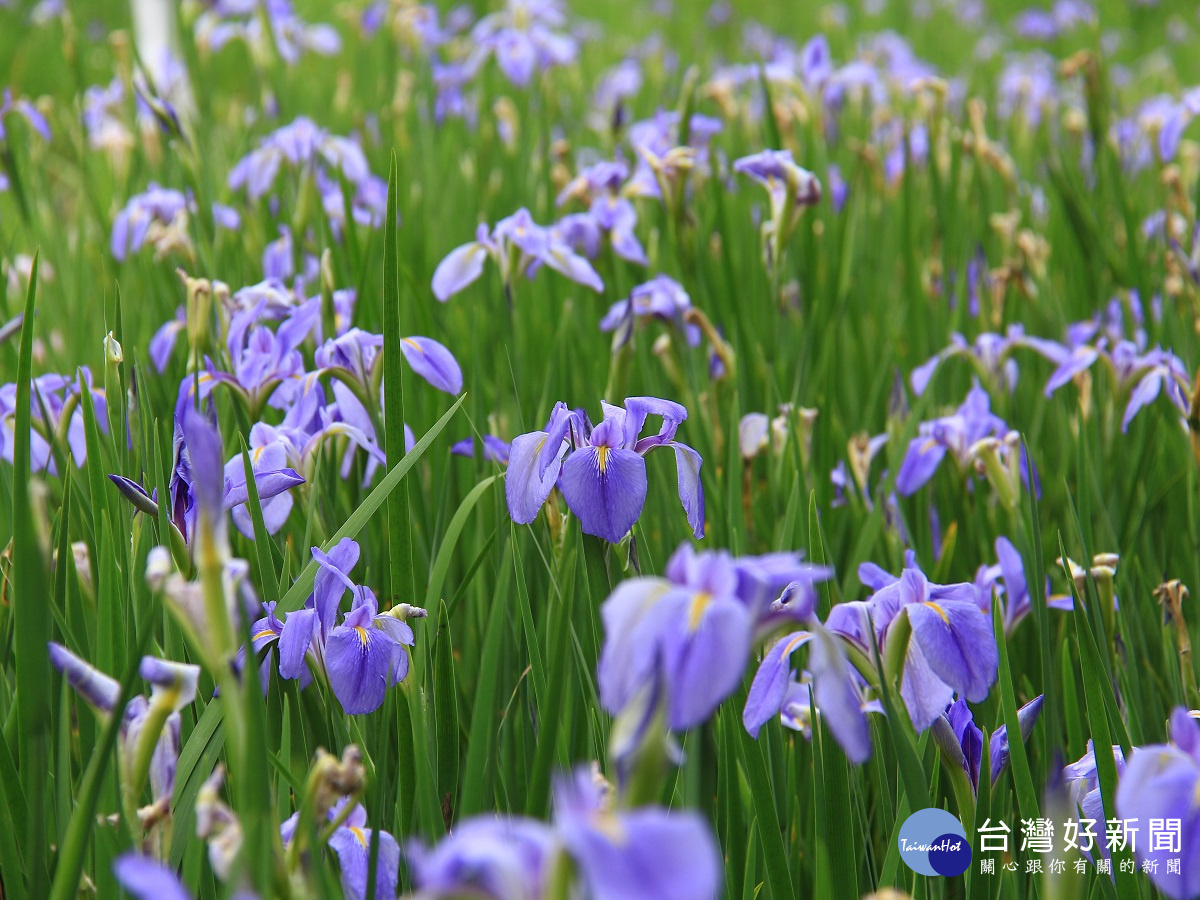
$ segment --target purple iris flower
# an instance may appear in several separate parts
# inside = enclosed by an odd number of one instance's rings
[[[798,206],[814,205],[821,198],[821,185],[815,175],[794,162],[790,150],[775,150],[767,149],[734,161],[734,170],[747,176],[761,185],[768,191],[773,209],[784,206],[788,201]]]
[[[1111,375],[1118,391],[1129,393],[1122,421],[1122,432],[1126,431],[1135,415],[1165,391],[1168,398],[1181,414],[1187,414],[1192,383],[1187,367],[1173,352],[1159,347],[1142,353],[1137,343],[1116,334],[1111,326],[1102,330],[1098,322],[1090,321],[1073,325],[1066,346],[1045,342],[1039,348],[1057,367],[1048,380],[1043,393],[1048,397],[1101,360]]]
[[[542,266],[551,268],[570,279],[599,293],[603,291],[604,284],[587,259],[577,254],[563,239],[561,235],[534,222],[528,210],[522,208],[511,216],[498,222],[490,232],[485,224],[479,226],[475,241],[455,248],[439,264],[432,278],[433,294],[443,303],[481,277],[486,259],[490,257],[498,267],[506,291],[511,295],[513,279],[520,273],[531,279]]]
[[[321,372],[344,372],[368,391],[378,376],[375,370],[376,361],[380,359],[383,346],[383,336],[352,328],[338,337],[329,339],[316,352],[315,361]],[[453,394],[461,393],[463,378],[461,368],[451,352],[442,344],[428,337],[411,336],[400,338],[400,350],[414,372],[438,389]]]
[[[579,768],[572,776],[559,778],[555,790],[555,827],[577,866],[589,897],[618,897],[628,900],[706,900],[717,897],[721,884],[721,854],[706,821],[694,812],[670,812],[654,806],[627,810],[613,809],[611,792],[589,769]]]
[[[633,123],[629,128],[628,142],[639,157],[633,175],[623,189],[625,196],[663,199],[658,177],[649,161],[653,159],[663,160],[680,147],[680,113],[659,109],[652,118]],[[683,146],[688,149],[692,168],[702,174],[708,171],[711,138],[723,128],[721,120],[696,113],[688,121],[687,143]]]
[[[18,115],[25,119],[28,124],[44,141],[49,142],[52,137],[48,123],[32,102],[24,98],[14,98],[11,89],[5,87],[0,104],[0,142],[4,142],[7,138],[7,132],[3,121],[13,114]]]
[[[113,873],[123,889],[137,900],[192,900],[192,895],[184,886],[176,872],[164,863],[139,853],[131,851],[117,858],[113,863]]]
[[[491,54],[505,76],[516,87],[527,87],[535,72],[572,63],[578,54],[578,44],[574,38],[557,30],[566,24],[565,10],[560,0],[507,0],[504,8],[479,20],[471,31],[474,54],[479,60]]]
[[[1058,60],[1049,54],[1039,50],[1026,54],[1008,56],[1002,69],[997,88],[998,98],[998,113],[1002,119],[1009,120],[1019,115],[1028,128],[1037,128],[1047,114],[1053,111],[1059,103]]]
[[[626,58],[605,71],[598,81],[593,95],[588,121],[593,130],[601,133],[619,131],[624,119],[625,101],[634,97],[640,92],[643,82],[642,66],[636,59]]]
[[[989,395],[976,383],[960,407],[952,415],[921,423],[918,435],[910,441],[896,478],[896,491],[904,497],[913,494],[931,478],[945,457],[949,453],[964,467],[972,460],[972,446],[985,437],[1003,437],[1009,431],[1003,420],[991,413]]]
[[[1063,767],[1063,775],[1071,794],[1072,799],[1081,812],[1083,818],[1098,822],[1104,822],[1106,817],[1100,789],[1093,741],[1089,739],[1087,743],[1087,753],[1077,761]],[[1120,782],[1123,778],[1126,770],[1126,762],[1120,745],[1111,745],[1118,777],[1118,796],[1120,792]],[[1101,840],[1097,842],[1105,857],[1109,855],[1107,844]]]
[[[262,322],[267,303],[261,299],[252,309],[235,314],[230,322],[226,339],[226,345],[233,372],[218,371],[211,360],[207,360],[208,381],[200,382],[199,396],[202,401],[217,384],[224,384],[242,395],[252,415],[256,415],[266,403],[280,404],[288,392],[276,397],[276,389],[285,383],[295,383],[304,372],[305,366],[299,347],[312,331],[319,318],[319,307],[300,307],[273,331]],[[185,376],[180,386],[180,405],[190,403],[195,384],[192,376]]]
[[[924,393],[936,372],[944,362],[955,357],[966,357],[980,374],[998,386],[1004,384],[1010,391],[1015,390],[1019,375],[1018,364],[1011,357],[1014,351],[1021,348],[1031,349],[1043,355],[1058,356],[1062,347],[1055,342],[1026,335],[1023,326],[1014,323],[1008,327],[1003,335],[993,332],[980,333],[972,343],[958,333],[952,334],[950,344],[912,371],[909,382],[915,395],[919,396]],[[969,264],[968,281],[973,279]]]
[[[635,287],[627,299],[612,305],[601,321],[600,328],[602,332],[620,331],[626,342],[632,334],[633,320],[641,318],[654,318],[671,324],[683,331],[690,346],[698,346],[701,341],[701,329],[693,323],[684,323],[683,316],[692,305],[689,295],[679,283],[665,275],[659,275],[649,281]]]
[[[550,827],[538,821],[519,817],[498,818],[480,816],[456,825],[452,832],[433,849],[416,840],[410,842],[404,850],[419,896],[431,898],[479,897],[500,900],[533,900],[544,895],[547,873],[554,858],[557,841]]]
[[[280,675],[285,678],[303,678],[308,660],[327,676],[332,691],[348,715],[371,713],[382,704],[388,688],[400,682],[407,674],[410,662],[405,648],[414,644],[413,630],[405,621],[390,613],[379,613],[377,600],[371,589],[355,584],[347,574],[359,560],[359,545],[346,537],[327,554],[315,547],[311,551],[320,566],[312,592],[303,608],[289,613],[278,633]],[[275,630],[269,614],[256,625],[254,634],[261,637],[260,649],[270,644]],[[348,589],[353,597],[352,608],[337,624],[340,603]]]
[[[368,827],[366,810],[349,797],[343,797],[329,810],[327,817],[330,822],[339,820],[347,804],[354,802],[354,806],[327,840],[337,856],[341,875],[341,885],[347,900],[364,900],[367,894],[371,842],[374,832]],[[400,857],[400,848],[394,837],[386,831],[379,831],[375,894],[379,899],[396,897]],[[295,813],[281,825],[280,832],[285,847],[292,842],[299,820],[299,814]]]
[[[473,95],[468,95],[463,91],[475,78],[478,73],[477,64],[469,58],[465,61],[444,63],[435,61],[431,64],[433,83],[436,91],[434,105],[434,119],[439,125],[447,118],[457,118],[465,120],[473,124],[477,117],[477,98]]]
[[[1172,712],[1169,723],[1170,743],[1139,747],[1134,749],[1116,790],[1116,814],[1123,819],[1136,819],[1148,830],[1154,820],[1177,820],[1179,824],[1178,846],[1153,846],[1147,834],[1135,844],[1135,857],[1140,864],[1150,860],[1154,865],[1149,869],[1151,880],[1163,894],[1175,900],[1184,900],[1200,895],[1200,874],[1195,863],[1200,857],[1200,766],[1200,725],[1188,710],[1178,706]],[[1167,863],[1168,859],[1183,859],[1178,872],[1172,872]]]
[[[98,150],[103,150],[115,155],[128,153],[134,143],[133,134],[123,120],[123,112],[125,108],[125,86],[120,77],[116,76],[108,85],[92,85],[84,91],[82,117],[90,148]]]
[[[250,199],[255,200],[268,193],[275,181],[280,169],[284,164],[304,172],[339,173],[353,185],[359,185],[370,176],[369,166],[360,146],[350,139],[330,134],[307,118],[301,117],[265,137],[257,148],[237,163],[228,176],[228,185],[231,190],[245,189]]]
[[[614,543],[619,542],[639,518],[648,492],[644,455],[657,448],[670,447],[675,451],[680,497],[695,537],[704,536],[704,495],[700,479],[701,457],[694,449],[673,439],[679,426],[688,416],[682,405],[653,397],[627,397],[624,408],[602,402],[605,419],[593,429],[581,412],[569,410],[563,402],[555,405],[546,430],[522,435],[513,440],[505,492],[511,517],[520,524],[532,523],[557,482],[570,510],[578,517],[583,531]],[[663,424],[658,434],[641,438],[648,416],[661,416]]]
[[[181,747],[181,710],[195,699],[200,671],[198,666],[181,664],[146,656],[141,661],[139,673],[151,686],[151,696],[138,695],[129,700],[123,712],[118,734],[119,752],[125,764],[131,764],[142,729],[147,723],[152,707],[160,708],[164,704],[172,707],[155,746],[148,774],[154,804],[168,804],[174,789],[176,768]],[[120,694],[120,683],[93,667],[60,644],[52,642],[48,645],[50,661],[80,696],[100,714],[112,713]]]
[[[798,606],[812,607],[815,601],[814,584],[832,577],[828,568],[802,563],[797,553],[735,558],[725,551],[696,552],[689,544],[682,544],[668,563],[665,578],[641,577],[623,581],[600,608],[606,635],[596,673],[603,708],[617,716],[647,689],[665,704],[667,725],[678,732],[704,723],[741,681],[756,631],[785,611],[790,618],[795,609],[771,609],[771,602],[788,584]]]
[[[137,252],[147,241],[159,245],[151,231],[154,225],[161,231],[171,228],[186,235],[188,199],[182,192],[160,187],[152,181],[147,190],[132,197],[114,221],[111,239],[111,253],[119,261],[123,261],[131,253]]]
[[[903,662],[901,675],[900,692],[914,727],[920,732],[929,727],[951,702],[956,693],[973,702],[982,702],[988,695],[998,670],[998,652],[991,624],[978,606],[976,587],[969,583],[942,585],[929,582],[910,552],[899,578],[868,562],[859,567],[859,579],[874,592],[866,603],[841,603],[832,609],[825,626],[847,638],[873,657],[876,650],[888,659],[890,640],[907,639]],[[900,616],[907,616],[907,629],[896,626]],[[868,615],[875,628],[868,626]]]

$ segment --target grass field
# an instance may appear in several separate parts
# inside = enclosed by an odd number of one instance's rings
[[[1045,9],[976,0],[827,4],[511,0],[507,6],[253,0],[149,4],[172,15],[137,29],[126,3],[0,3],[0,543],[0,895],[13,898],[278,896],[559,898],[848,897],[1200,897],[1200,717],[1196,659],[1200,622],[1186,591],[1200,585],[1200,125],[1200,17],[1191,3],[1062,0]],[[932,806],[954,815],[973,854],[952,878],[917,873],[901,848],[909,815]],[[1129,826],[1109,848],[1107,819]]]

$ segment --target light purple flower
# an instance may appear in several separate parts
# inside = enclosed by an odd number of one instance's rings
[[[1003,437],[1008,431],[1006,423],[990,411],[990,400],[986,392],[977,383],[972,388],[961,406],[951,415],[921,423],[917,437],[910,441],[896,478],[896,491],[904,497],[913,494],[931,478],[948,452],[964,466],[970,461],[972,447],[981,439],[987,437]]]
[[[486,226],[479,225],[475,241],[455,248],[439,264],[432,278],[432,290],[438,300],[444,302],[481,277],[486,259],[490,257],[499,269],[506,292],[510,297],[515,276],[522,275],[531,278],[543,266],[553,269],[566,277],[599,293],[603,291],[603,282],[587,260],[573,251],[558,232],[536,224],[527,210],[522,208],[511,216],[502,220],[489,232]]]
[[[237,163],[229,174],[227,181],[229,188],[236,191],[244,189],[251,200],[257,199],[270,191],[283,164],[305,172],[332,173],[335,182],[338,172],[351,184],[359,185],[371,175],[363,150],[352,140],[330,134],[307,118],[301,117],[264,138],[257,148]]]
[[[658,275],[654,279],[634,287],[627,299],[612,305],[601,321],[600,330],[604,332],[619,331],[625,343],[631,336],[635,319],[648,318],[658,319],[674,326],[683,332],[690,346],[698,346],[701,341],[701,330],[693,323],[684,323],[683,316],[692,305],[689,295],[679,283],[665,275]]]
[[[797,614],[795,608],[773,610],[769,604],[785,586],[791,585],[796,607],[811,606],[815,600],[813,584],[831,577],[831,570],[801,562],[798,554],[734,558],[724,551],[698,553],[684,543],[669,560],[665,578],[641,577],[622,582],[600,608],[606,635],[596,672],[602,706],[615,716],[619,714],[647,689],[665,704],[667,725],[678,732],[702,724],[740,683],[756,630],[785,613],[789,619]]]
[[[520,817],[497,818],[480,816],[456,825],[452,832],[433,849],[416,840],[409,842],[404,851],[412,872],[414,885],[421,897],[452,899],[456,897],[477,896],[502,900],[533,900],[544,895],[547,872],[557,848],[557,840],[550,827],[540,822]]]
[[[670,812],[654,806],[622,811],[611,808],[612,799],[590,771],[580,768],[570,777],[560,777],[555,788],[555,826],[576,864],[588,896],[622,898],[626,900],[709,900],[716,897],[721,885],[721,854],[705,820],[694,812]]]
[[[606,418],[593,429],[582,414],[567,409],[564,403],[556,404],[546,430],[522,435],[513,441],[505,492],[511,517],[521,525],[532,522],[557,482],[570,509],[579,518],[583,531],[614,543],[622,539],[639,517],[648,492],[644,454],[661,447],[671,447],[676,455],[679,495],[696,538],[704,536],[704,496],[699,474],[702,461],[696,450],[673,439],[679,426],[687,417],[687,411],[677,403],[650,397],[626,398],[625,409],[602,402]],[[649,416],[661,416],[663,424],[658,435],[639,437]]]
[[[1200,895],[1200,874],[1195,863],[1200,859],[1200,809],[1195,800],[1200,793],[1200,725],[1186,709],[1178,707],[1172,711],[1169,724],[1170,744],[1148,745],[1134,749],[1117,786],[1115,807],[1118,818],[1138,820],[1147,831],[1153,820],[1176,820],[1179,824],[1178,848],[1167,845],[1152,846],[1148,833],[1143,833],[1135,843],[1134,854],[1138,863],[1151,862],[1150,879],[1161,892],[1174,900],[1184,900]],[[1178,872],[1172,872],[1167,863],[1169,859],[1183,860]]]

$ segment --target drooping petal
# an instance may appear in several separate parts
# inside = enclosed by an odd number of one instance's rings
[[[555,242],[550,244],[540,258],[549,267],[561,273],[571,280],[593,290],[598,293],[602,293],[604,289],[603,281],[587,259],[575,253],[566,244]]]
[[[564,827],[564,839],[587,885],[589,896],[627,900],[711,900],[716,897],[721,883],[720,853],[704,819],[693,812],[669,812],[656,808],[643,808],[615,816],[602,827]]]
[[[571,454],[563,464],[561,479],[563,495],[570,509],[579,519],[583,531],[614,543],[620,541],[640,516],[647,494],[645,459],[632,450],[602,446],[583,448]]]
[[[330,632],[325,649],[325,663],[331,688],[347,714],[355,715],[373,712],[382,704],[388,687],[394,683],[395,661],[393,655],[395,643],[385,631],[372,627],[340,625]]]
[[[912,626],[912,641],[920,646],[931,670],[944,682],[973,702],[981,702],[986,698],[997,674],[998,656],[994,635],[989,622],[973,601],[939,600],[912,604],[905,606]]]
[[[447,348],[438,342],[429,338],[417,336],[401,338],[401,349],[406,359],[415,372],[435,387],[450,394],[457,394],[462,390],[463,376],[457,361]]]
[[[901,681],[900,693],[914,727],[919,733],[929,727],[953,699],[954,690],[934,674],[918,642],[910,638]]]
[[[1048,381],[1044,389],[1044,396],[1049,397],[1060,388],[1071,381],[1075,376],[1088,369],[1099,357],[1099,351],[1091,346],[1085,345],[1074,348],[1069,355],[1064,358]]]
[[[917,437],[910,442],[897,475],[895,486],[897,492],[904,497],[913,494],[932,477],[946,453],[946,446],[932,439],[925,437]]]
[[[652,611],[675,589],[671,582],[661,578],[643,577],[622,581],[601,606],[600,613],[604,628],[605,638],[597,667],[597,683],[602,706],[615,716],[627,705],[640,687],[654,677],[658,651],[657,635],[648,632],[647,626]]]
[[[752,683],[743,712],[743,724],[749,734],[756,739],[763,724],[779,713],[784,703],[791,678],[790,657],[794,651],[812,639],[812,632],[799,631],[788,635],[776,642],[761,663]]]
[[[813,695],[824,722],[851,761],[857,764],[864,762],[871,754],[870,734],[859,693],[852,680],[851,669],[834,637],[818,625],[815,630],[817,638],[810,647],[809,668],[813,674]]]
[[[1143,377],[1132,392],[1124,413],[1122,421],[1122,433],[1127,432],[1130,423],[1139,410],[1155,400],[1161,391],[1163,380],[1163,373],[1161,368],[1156,368]]]
[[[719,705],[741,682],[750,649],[753,627],[749,612],[736,598],[729,596],[714,597],[706,592],[684,593],[685,602],[663,637],[662,662],[668,679],[667,720],[671,730],[681,731],[698,726],[708,719]]]
[[[678,490],[680,499],[687,515],[687,519],[693,530],[694,537],[700,539],[704,537],[705,523],[705,503],[702,483],[700,477],[700,471],[703,461],[698,452],[686,445],[676,442],[670,443],[675,452],[678,477]]]
[[[557,463],[539,475],[540,459],[548,438],[547,432],[534,432],[518,436],[512,443],[506,480],[506,499],[511,518],[519,524],[528,524],[534,521],[558,479],[560,468]],[[558,459],[562,454],[564,445],[559,440]]]
[[[312,608],[305,608],[288,613],[281,631],[279,641],[279,650],[280,654],[279,669],[281,677],[291,679],[302,677],[308,671],[305,660],[308,651],[317,633],[318,626],[317,611]]]
[[[435,271],[432,281],[432,289],[435,296],[439,301],[444,302],[467,287],[481,276],[488,252],[483,244],[476,242],[470,242],[452,250],[441,262]]]
[[[369,873],[370,845],[374,833],[372,829],[346,825],[337,829],[330,838],[329,845],[336,853],[341,871],[341,883],[347,900],[361,900],[366,897]],[[391,898],[396,896],[400,854],[399,845],[391,834],[380,830],[378,834],[378,851],[375,898]]]

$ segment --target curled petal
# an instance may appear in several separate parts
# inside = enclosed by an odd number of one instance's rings
[[[435,387],[448,393],[457,394],[462,390],[463,377],[458,363],[448,349],[438,342],[426,337],[401,337],[401,349],[406,359],[415,372]]]

